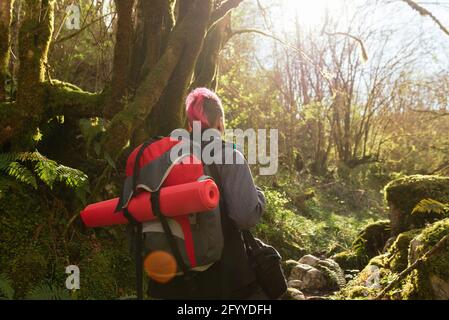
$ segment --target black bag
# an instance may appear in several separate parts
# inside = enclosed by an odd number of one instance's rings
[[[287,289],[287,282],[281,266],[281,257],[277,250],[273,247],[265,244],[261,240],[254,238],[252,234],[248,231],[242,231],[242,233],[245,243],[250,261],[255,271],[258,283],[270,299],[278,299],[286,293]]]

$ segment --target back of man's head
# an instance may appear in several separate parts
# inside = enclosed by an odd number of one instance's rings
[[[186,100],[186,112],[190,127],[193,127],[193,122],[197,121],[201,122],[201,126],[203,129],[216,127],[217,123],[221,118],[224,123],[224,112],[222,104],[220,99],[215,93],[210,90],[206,88],[197,88],[191,92],[188,96]]]

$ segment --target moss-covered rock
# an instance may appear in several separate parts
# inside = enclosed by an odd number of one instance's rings
[[[446,246],[441,249],[420,264],[407,278],[403,286],[403,299],[449,299],[449,246]],[[415,248],[416,252],[410,256],[421,257],[433,247],[440,240],[445,236],[449,234],[449,219],[445,219],[437,222],[426,228],[415,238],[420,245]],[[410,264],[415,261],[409,261]]]
[[[408,231],[400,234],[387,252],[371,259],[368,265],[336,296],[340,299],[368,299],[375,298],[385,286],[395,279],[403,271],[435,246],[444,236],[449,235],[449,219],[443,219],[425,228]],[[421,261],[412,272],[383,296],[388,299],[449,299],[449,246],[446,245],[425,260]]]
[[[301,290],[305,292],[334,291],[343,287],[346,283],[343,272],[339,265],[334,261],[330,259],[320,259],[311,255],[307,255],[302,257],[299,261],[289,261],[293,266],[289,276],[289,287]]]
[[[435,221],[441,218],[439,214],[434,213],[415,215],[411,214],[416,205],[423,199],[432,199],[444,203],[449,203],[449,177],[432,176],[414,175],[395,180],[386,185],[384,192],[386,200],[390,208],[390,216],[392,231],[393,235],[397,235],[402,232],[413,229],[424,227],[426,223]]]
[[[345,270],[357,269],[360,270],[367,265],[370,259],[380,254],[382,251],[390,235],[390,225],[389,221],[379,221],[369,225],[362,230],[352,244],[350,250],[336,254],[331,258],[334,260]]]
[[[408,261],[410,244],[414,237],[418,235],[420,231],[419,229],[415,229],[407,232],[401,233],[396,239],[388,251],[388,257],[386,261],[386,266],[394,272],[400,272],[406,269],[408,265]]]

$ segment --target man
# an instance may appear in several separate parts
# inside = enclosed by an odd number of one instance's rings
[[[182,299],[186,298],[209,299],[269,299],[257,283],[254,271],[248,259],[241,231],[250,229],[258,223],[263,213],[265,205],[264,193],[255,186],[249,167],[243,155],[229,143],[222,143],[221,138],[225,129],[225,117],[221,101],[216,94],[206,88],[198,88],[188,95],[186,102],[186,112],[191,129],[195,121],[200,121],[202,130],[209,129],[213,130],[214,143],[220,142],[223,146],[223,157],[227,154],[232,154],[234,160],[229,164],[224,162],[207,166],[206,170],[216,181],[219,187],[221,196],[220,208],[224,241],[224,247],[221,260],[205,271],[197,273],[191,282],[184,281],[181,276],[177,277],[168,284],[160,284],[150,280],[149,289],[150,296]],[[190,286],[196,286],[193,294]]]

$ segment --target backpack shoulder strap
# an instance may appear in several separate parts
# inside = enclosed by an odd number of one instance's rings
[[[135,263],[136,281],[136,285],[137,299],[142,301],[143,297],[143,248],[142,227],[142,223],[138,222],[134,217],[130,211],[125,207],[123,210],[123,216],[128,220],[130,224],[133,228],[133,234],[135,250]],[[155,137],[142,144],[135,159],[133,175],[132,179],[133,191],[135,191],[136,187],[137,177],[139,173],[139,162],[145,149],[160,138]]]

